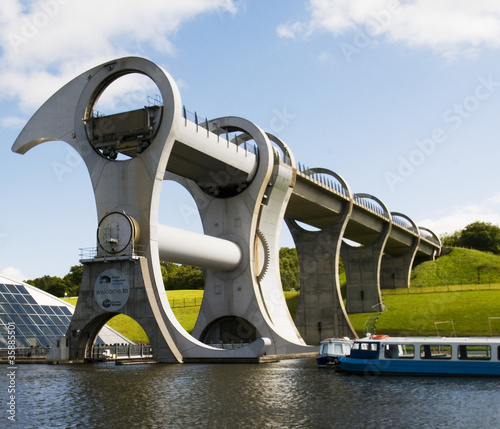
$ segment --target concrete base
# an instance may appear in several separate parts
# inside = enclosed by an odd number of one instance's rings
[[[118,259],[114,260],[110,259],[105,262],[99,261],[85,264],[79,297],[74,314],[67,332],[69,343],[69,360],[78,360],[91,358],[91,349],[100,330],[111,318],[118,314],[125,314],[139,323],[148,337],[153,350],[154,359],[160,362],[181,362],[182,358],[165,324],[161,322],[161,302],[155,297],[158,293],[151,282],[146,258],[126,259]],[[108,279],[116,275],[121,278]]]
[[[204,359],[194,358],[188,358],[184,359],[184,363],[221,363],[226,364],[231,363],[250,363],[254,364],[273,363],[283,360],[313,358],[319,353],[315,352],[311,352],[309,353],[293,353],[274,355],[265,355],[260,357],[250,358],[225,359],[223,358]]]

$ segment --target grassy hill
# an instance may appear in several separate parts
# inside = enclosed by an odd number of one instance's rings
[[[471,249],[457,248],[452,248],[449,253],[442,256],[433,261],[429,261],[422,263],[413,269],[411,276],[411,287],[427,287],[449,285],[484,284],[500,283],[500,256]]]

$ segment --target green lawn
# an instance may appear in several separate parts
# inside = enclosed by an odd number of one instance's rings
[[[437,335],[434,322],[453,321],[457,336],[468,336],[489,335],[488,317],[500,317],[500,290],[485,290],[481,291],[451,292],[401,295],[385,295],[383,299],[388,311],[381,313],[376,324],[376,332],[392,335]],[[349,318],[359,335],[364,335],[365,323],[368,318],[373,317],[373,313],[352,314]],[[440,335],[451,335],[451,324],[438,324]],[[492,320],[493,334],[500,336],[500,319]]]
[[[133,319],[123,314],[121,314],[114,317],[108,321],[107,325],[119,332],[134,343],[142,343],[149,344],[149,340],[146,334],[141,326]]]

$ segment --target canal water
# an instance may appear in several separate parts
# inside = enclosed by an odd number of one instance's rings
[[[468,378],[351,376],[316,367],[314,358],[256,365],[236,364],[193,364],[175,365],[149,364],[116,366],[112,363],[49,366],[45,365],[19,365],[15,370],[15,423],[8,419],[8,381],[0,382],[2,410],[0,427],[41,428],[259,428],[500,428],[500,379]],[[3,378],[8,379],[7,366],[2,365]]]

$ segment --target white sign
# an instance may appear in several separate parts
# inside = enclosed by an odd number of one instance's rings
[[[106,311],[113,312],[118,310],[127,302],[130,292],[129,280],[123,272],[117,269],[107,269],[99,275],[94,285],[94,297],[100,308]]]

